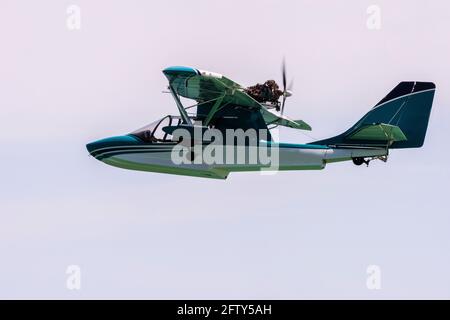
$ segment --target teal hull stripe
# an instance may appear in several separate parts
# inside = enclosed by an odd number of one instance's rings
[[[330,149],[328,146],[324,145],[305,144],[285,143],[280,143],[268,141],[263,141],[269,146],[270,146],[282,148],[304,149]]]
[[[154,148],[161,149],[170,149],[177,144],[168,144],[166,145],[138,145],[116,146],[112,146],[104,147],[96,149],[90,153],[100,153],[100,151],[105,151],[109,150],[110,151],[116,149],[118,150],[126,148],[133,149],[144,149],[142,148],[149,149],[156,149]]]
[[[143,146],[116,146],[100,148],[92,151],[91,155],[97,158],[97,157],[102,156],[107,154],[118,153],[131,153],[145,151],[149,152],[154,151],[162,152],[167,151],[171,151],[175,144],[169,145],[159,145],[151,146],[153,145]],[[330,149],[328,146],[318,145],[290,144],[292,143],[270,143],[270,142],[266,144],[270,147],[288,148],[297,149],[320,149],[318,150]]]
[[[166,145],[162,145],[158,144],[159,145],[132,145],[116,146],[102,147],[91,151],[90,154],[99,160],[116,155],[126,153],[157,152],[171,152],[175,144]]]
[[[171,152],[173,148],[176,144],[172,143],[171,144],[159,145],[151,145],[117,146],[103,147],[92,151],[90,154],[99,160],[109,157],[122,154],[129,153],[144,153]],[[327,146],[321,145],[307,145],[303,144],[281,143],[265,142],[268,147],[276,147],[284,149],[305,149],[320,150],[331,149]]]
[[[94,150],[90,153],[91,155],[96,156],[100,154],[112,152],[116,151],[120,151],[127,150],[131,151],[138,150],[136,151],[143,150],[149,150],[147,151],[156,150],[172,150],[173,146],[163,147],[156,146],[154,147],[148,147],[128,146],[122,146],[120,147],[116,146],[114,147],[102,148]]]
[[[105,152],[98,155],[94,156],[96,159],[100,160],[114,156],[125,154],[147,153],[171,153],[171,150],[138,150],[135,149],[131,150],[118,150],[109,152]]]

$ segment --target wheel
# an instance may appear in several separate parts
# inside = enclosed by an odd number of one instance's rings
[[[358,166],[362,165],[364,162],[365,164],[365,162],[364,158],[360,157],[354,157],[356,158],[352,158],[353,163]]]

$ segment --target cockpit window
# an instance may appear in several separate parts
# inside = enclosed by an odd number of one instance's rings
[[[173,116],[169,115],[165,117],[149,124],[131,133],[136,136],[147,142],[165,142],[172,141],[172,136],[163,131],[162,129],[167,126],[178,126],[181,122],[181,118],[178,116]]]

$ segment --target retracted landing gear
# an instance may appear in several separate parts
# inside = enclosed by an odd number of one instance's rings
[[[361,157],[356,157],[352,158],[353,163],[358,166],[363,165],[361,164],[366,164],[366,166],[369,166],[370,161],[375,160],[380,160],[384,162],[387,162],[388,156],[386,155],[382,156],[379,156],[367,158]]]

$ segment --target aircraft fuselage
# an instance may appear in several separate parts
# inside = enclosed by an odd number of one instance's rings
[[[91,155],[102,162],[116,167],[134,170],[164,173],[211,178],[225,179],[230,172],[258,171],[301,170],[319,170],[325,168],[327,163],[352,160],[356,158],[379,157],[387,155],[387,148],[357,148],[343,147],[335,148],[322,145],[279,143],[262,141],[256,146],[237,146],[217,145],[213,147],[207,144],[203,145],[198,144],[184,150],[180,144],[169,142],[144,143],[132,135],[126,135],[101,140],[88,144],[87,148]]]

